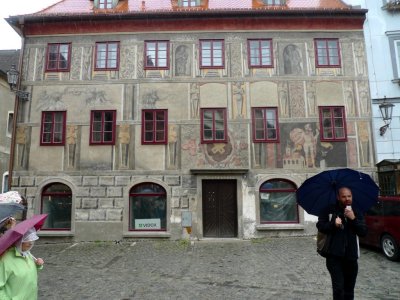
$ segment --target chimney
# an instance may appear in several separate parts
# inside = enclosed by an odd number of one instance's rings
[[[144,11],[146,10],[146,5],[145,1],[142,1],[141,4],[141,10]]]

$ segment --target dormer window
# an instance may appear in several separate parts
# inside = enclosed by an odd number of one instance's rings
[[[195,7],[199,5],[199,3],[198,5],[199,0],[181,0],[181,6],[184,7]]]
[[[113,0],[98,0],[98,8],[101,9],[112,9],[113,7],[113,2],[116,2]]]
[[[262,0],[262,2],[266,5],[285,5],[286,0]]]

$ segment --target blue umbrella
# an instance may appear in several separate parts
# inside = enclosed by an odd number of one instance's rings
[[[343,187],[347,187],[352,191],[353,199],[352,205],[354,209],[362,212],[366,211],[378,201],[379,188],[372,178],[367,174],[347,168],[337,169],[324,171],[306,180],[299,188],[296,193],[297,195],[297,202],[304,210],[310,214],[318,216],[328,212],[336,203],[338,190]]]
[[[2,220],[8,217],[15,215],[17,212],[25,210],[25,207],[22,205],[18,203],[10,202],[6,203],[0,203],[0,220]]]

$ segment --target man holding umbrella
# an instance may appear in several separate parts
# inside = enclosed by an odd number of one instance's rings
[[[352,209],[353,199],[352,191],[346,187],[340,187],[337,193],[337,202],[330,214],[324,214],[318,217],[317,227],[320,232],[331,235],[330,243],[326,260],[326,265],[331,277],[332,282],[333,296],[333,300],[347,300],[354,299],[354,289],[358,272],[358,260],[360,252],[359,249],[358,237],[364,237],[367,233],[367,228],[363,218],[363,214]]]

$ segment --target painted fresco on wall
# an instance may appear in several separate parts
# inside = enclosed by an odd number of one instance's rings
[[[241,128],[241,125],[237,125],[239,126],[233,130],[229,130],[227,143],[201,144],[198,139],[194,138],[195,134],[193,133],[198,129],[185,127],[185,131],[182,135],[182,165],[188,168],[207,168],[211,167],[216,168],[248,168],[248,144],[245,136],[246,134],[245,127]]]
[[[320,141],[319,130],[317,127],[317,123],[291,123],[287,124],[281,124],[280,131],[280,138],[282,145],[282,165],[278,167],[290,169],[318,168],[335,167],[345,167],[347,164],[347,155],[345,142],[336,142],[332,143]]]

